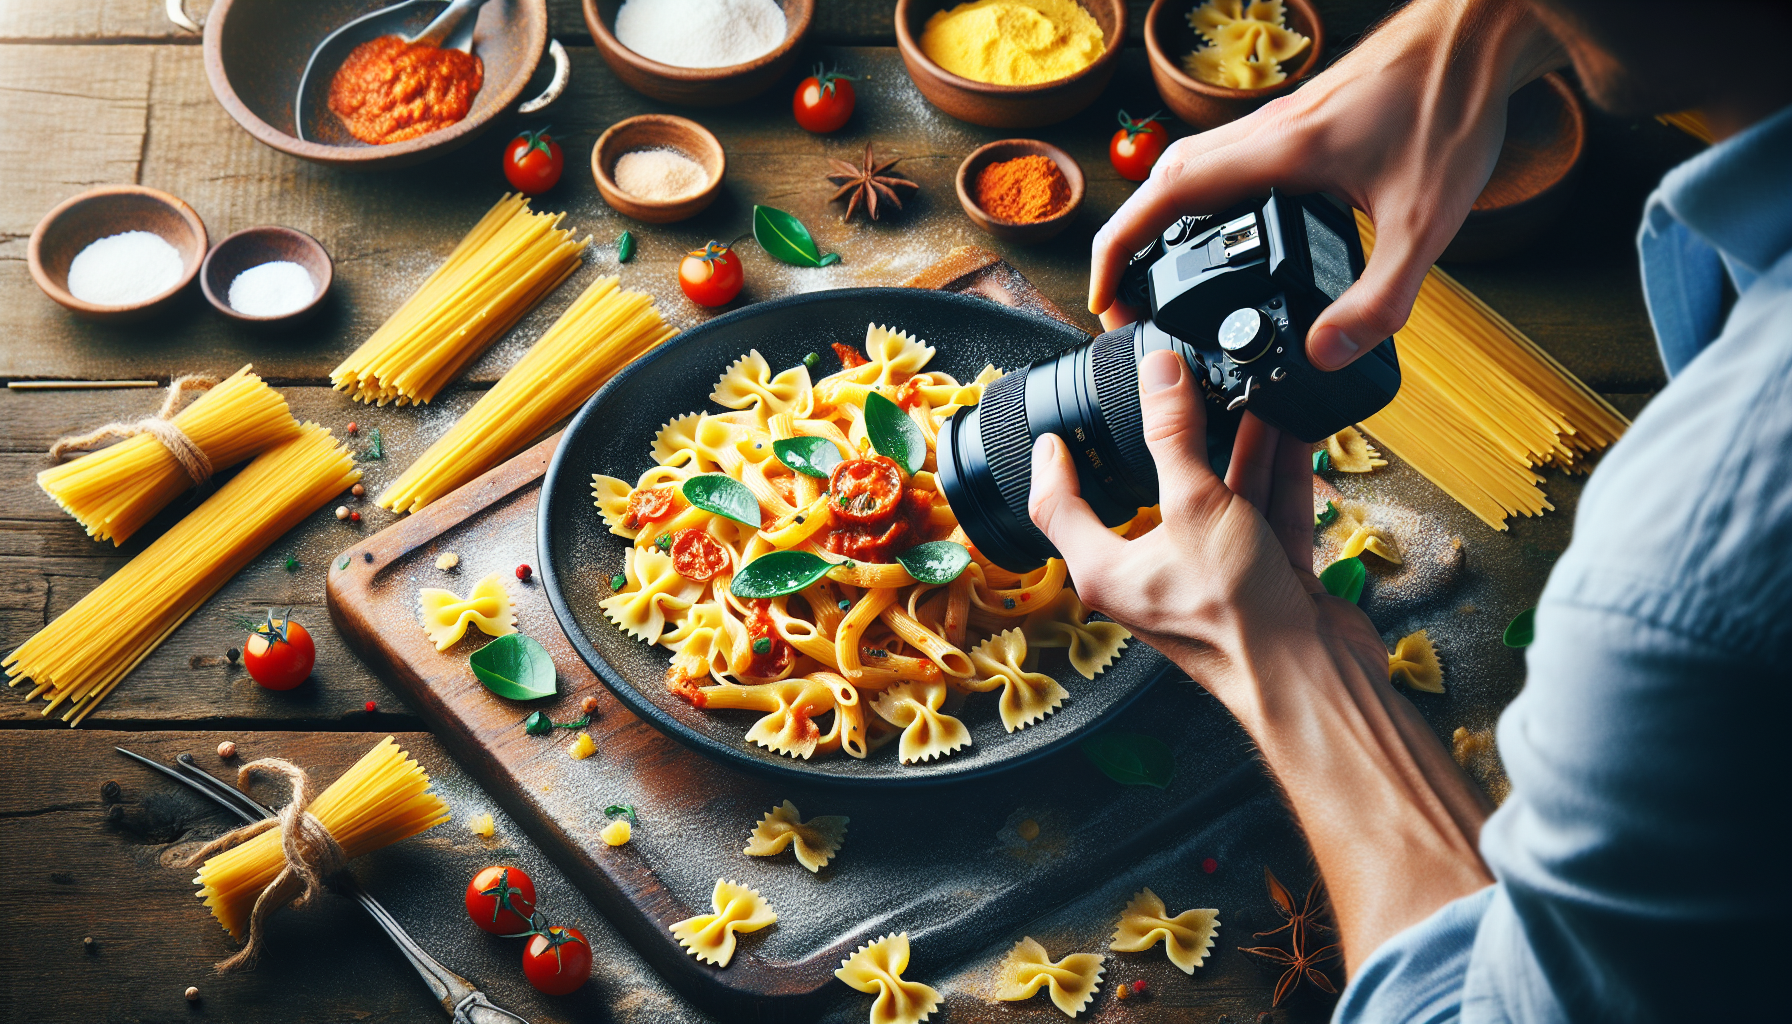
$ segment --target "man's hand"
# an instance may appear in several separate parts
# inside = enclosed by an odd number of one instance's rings
[[[1089,307],[1109,329],[1136,319],[1139,312],[1114,303],[1117,282],[1128,258],[1184,213],[1214,213],[1275,188],[1295,193],[1327,192],[1366,212],[1376,226],[1376,245],[1361,279],[1321,314],[1308,336],[1308,358],[1321,369],[1341,369],[1404,325],[1427,269],[1451,241],[1493,170],[1505,132],[1506,100],[1513,90],[1565,61],[1559,46],[1520,0],[1415,0],[1307,85],[1238,121],[1175,142],[1157,163],[1149,179],[1098,233],[1093,244]]]

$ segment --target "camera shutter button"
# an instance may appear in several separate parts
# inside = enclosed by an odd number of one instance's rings
[[[1221,348],[1237,363],[1248,363],[1259,358],[1268,351],[1276,336],[1275,322],[1260,310],[1252,307],[1244,307],[1234,311],[1223,320],[1217,332],[1217,339]]]

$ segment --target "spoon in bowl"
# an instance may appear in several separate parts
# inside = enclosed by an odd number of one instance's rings
[[[442,8],[442,0],[405,0],[349,21],[326,37],[311,53],[299,84],[294,105],[294,131],[299,140],[341,145],[362,144],[346,133],[328,108],[328,92],[335,73],[355,48],[380,36],[397,35],[407,43],[430,45],[470,53],[478,10],[487,0],[452,0]],[[429,15],[439,7],[440,11],[431,19]]]

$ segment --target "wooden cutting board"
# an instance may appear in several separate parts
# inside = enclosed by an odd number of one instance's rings
[[[1209,696],[1187,682],[1166,681],[1133,704],[1116,728],[1159,736],[1177,751],[1177,771],[1168,789],[1117,786],[1072,748],[993,780],[895,795],[797,787],[763,780],[705,760],[626,712],[575,653],[536,582],[516,579],[516,566],[535,563],[536,507],[542,479],[559,439],[558,433],[423,510],[334,557],[326,587],[332,619],[363,658],[403,693],[445,746],[673,985],[729,1020],[801,1020],[847,992],[832,973],[857,947],[893,930],[908,932],[914,950],[909,976],[924,980],[1188,833],[1265,785],[1240,731]],[[494,697],[473,677],[466,656],[487,641],[477,631],[447,652],[437,653],[417,621],[418,588],[440,587],[462,593],[490,572],[502,572],[516,605],[519,629],[544,644],[559,670],[560,695],[524,704]],[[669,924],[710,910],[709,897],[718,877],[757,887],[780,915],[777,926],[744,936],[729,967],[712,968],[691,958],[669,933]],[[807,817],[831,813],[852,819],[842,851],[819,875],[801,869],[789,852],[770,859],[742,854],[751,826],[787,798]],[[958,248],[908,284],[972,294],[1069,321],[1013,268],[988,251]],[[571,731],[529,737],[520,724],[533,710],[571,721],[588,694],[600,707],[589,729],[599,752],[585,761],[570,758]],[[598,839],[606,805],[633,804],[638,820],[631,843],[612,849]],[[449,551],[461,560],[450,572],[434,566]],[[540,893],[543,910],[553,915],[553,893]]]

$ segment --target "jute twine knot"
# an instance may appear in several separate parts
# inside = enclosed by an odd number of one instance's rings
[[[240,951],[215,966],[220,974],[253,968],[262,952],[264,922],[276,910],[290,903],[296,909],[301,909],[325,889],[325,879],[347,866],[346,854],[323,823],[305,809],[310,798],[307,772],[283,759],[265,758],[246,763],[239,771],[238,787],[243,789],[252,773],[262,769],[285,775],[291,782],[291,800],[277,812],[277,816],[243,826],[209,843],[189,857],[184,866],[196,866],[214,854],[238,845],[275,826],[281,829],[285,866],[258,896],[251,914],[248,941]]]
[[[173,379],[158,414],[131,423],[115,421],[84,434],[66,436],[56,441],[48,451],[52,460],[61,461],[68,453],[84,453],[144,433],[150,433],[168,450],[197,487],[203,488],[212,477],[213,467],[208,457],[171,419],[185,402],[186,391],[206,391],[218,383],[216,378],[200,375],[187,375]]]

